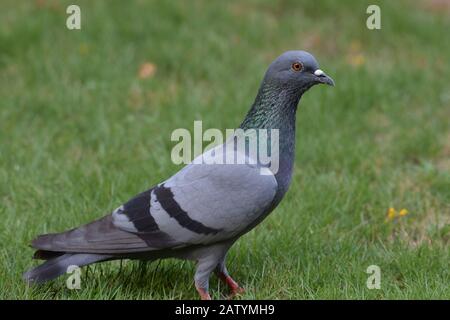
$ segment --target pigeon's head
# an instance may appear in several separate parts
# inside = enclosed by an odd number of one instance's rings
[[[303,51],[287,51],[274,60],[269,67],[265,76],[265,81],[286,88],[292,89],[302,93],[311,87],[317,84],[326,84],[334,87],[334,81],[320,69],[314,56],[307,52]]]

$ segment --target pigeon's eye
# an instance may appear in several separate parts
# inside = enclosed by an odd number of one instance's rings
[[[297,71],[301,71],[303,67],[301,63],[300,62],[296,62],[292,64],[292,68],[293,70],[299,72]]]

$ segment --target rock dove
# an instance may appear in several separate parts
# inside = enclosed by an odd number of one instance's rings
[[[40,283],[53,279],[66,272],[70,265],[81,266],[118,259],[136,259],[149,261],[171,257],[196,261],[195,286],[202,299],[211,299],[208,290],[209,278],[213,271],[229,287],[232,296],[244,291],[229,274],[225,262],[227,252],[235,241],[258,224],[280,203],[290,184],[294,162],[296,110],[302,94],[316,84],[334,85],[333,80],[319,69],[317,61],[311,54],[304,51],[287,51],[273,61],[266,72],[254,102],[239,129],[278,129],[278,149],[279,163],[276,171],[262,165],[259,160],[236,163],[208,163],[195,160],[166,180],[139,194],[107,215],[97,220],[66,232],[42,235],[32,240],[32,247],[36,249],[34,258],[46,260],[44,263],[26,272],[23,278],[29,283]],[[218,156],[224,149],[250,161],[249,153],[238,148],[223,148],[237,139],[229,139],[223,145],[206,151],[201,157]]]

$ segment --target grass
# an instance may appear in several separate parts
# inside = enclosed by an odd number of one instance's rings
[[[64,277],[41,287],[27,288],[20,278],[23,271],[36,264],[31,258],[33,250],[27,244],[38,234],[65,230],[101,216],[139,192],[163,180],[180,168],[170,162],[171,132],[180,127],[192,129],[194,120],[203,120],[203,127],[232,128],[238,125],[251,104],[268,62],[287,49],[304,49],[312,52],[337,84],[335,88],[315,87],[302,98],[298,119],[296,170],[289,192],[279,207],[257,228],[238,241],[229,254],[229,271],[247,290],[244,299],[449,299],[450,175],[450,138],[449,43],[450,14],[443,1],[414,1],[191,1],[164,2],[76,1],[82,12],[82,30],[67,31],[65,8],[74,1],[25,1],[3,1],[0,13],[0,238],[0,299],[183,299],[198,298],[193,286],[193,264],[169,259],[147,265],[129,261],[108,263],[84,269],[81,290],[67,290]],[[382,30],[370,31],[365,26],[367,5],[376,3],[381,6]],[[381,268],[381,290],[368,290],[366,268],[373,263]],[[409,215],[386,222],[388,208],[408,209]],[[139,67],[150,62],[157,72],[145,79],[139,78]],[[213,277],[211,289],[214,298],[220,298],[225,291]]]

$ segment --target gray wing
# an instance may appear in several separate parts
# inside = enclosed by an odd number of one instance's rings
[[[167,235],[157,230],[144,233],[133,233],[122,230],[114,225],[113,220],[113,215],[107,215],[107,216],[87,224],[71,230],[59,233],[40,235],[32,241],[32,247],[39,250],[35,254],[36,258],[48,259],[54,256],[53,252],[62,253],[66,252],[79,253],[120,254],[135,253],[155,250],[176,245]]]
[[[163,183],[140,194],[115,210],[112,214],[78,228],[56,234],[41,235],[32,242],[33,247],[39,249],[37,256],[44,256],[51,252],[71,252],[121,254],[182,247],[194,244],[207,244],[235,237],[244,231],[270,207],[277,189],[277,183],[275,177],[268,169],[249,164],[198,164],[194,161]],[[212,155],[214,149],[205,154]]]
[[[168,180],[145,193],[143,205],[135,204],[134,206],[126,205],[119,208],[113,214],[113,222],[119,229],[138,234],[158,231],[166,234],[171,241],[167,241],[167,247],[179,247],[191,244],[207,244],[231,238],[241,233],[270,207],[277,189],[277,182],[274,176],[267,168],[262,175],[262,169],[256,165],[246,164],[199,164],[193,163],[188,165]]]

